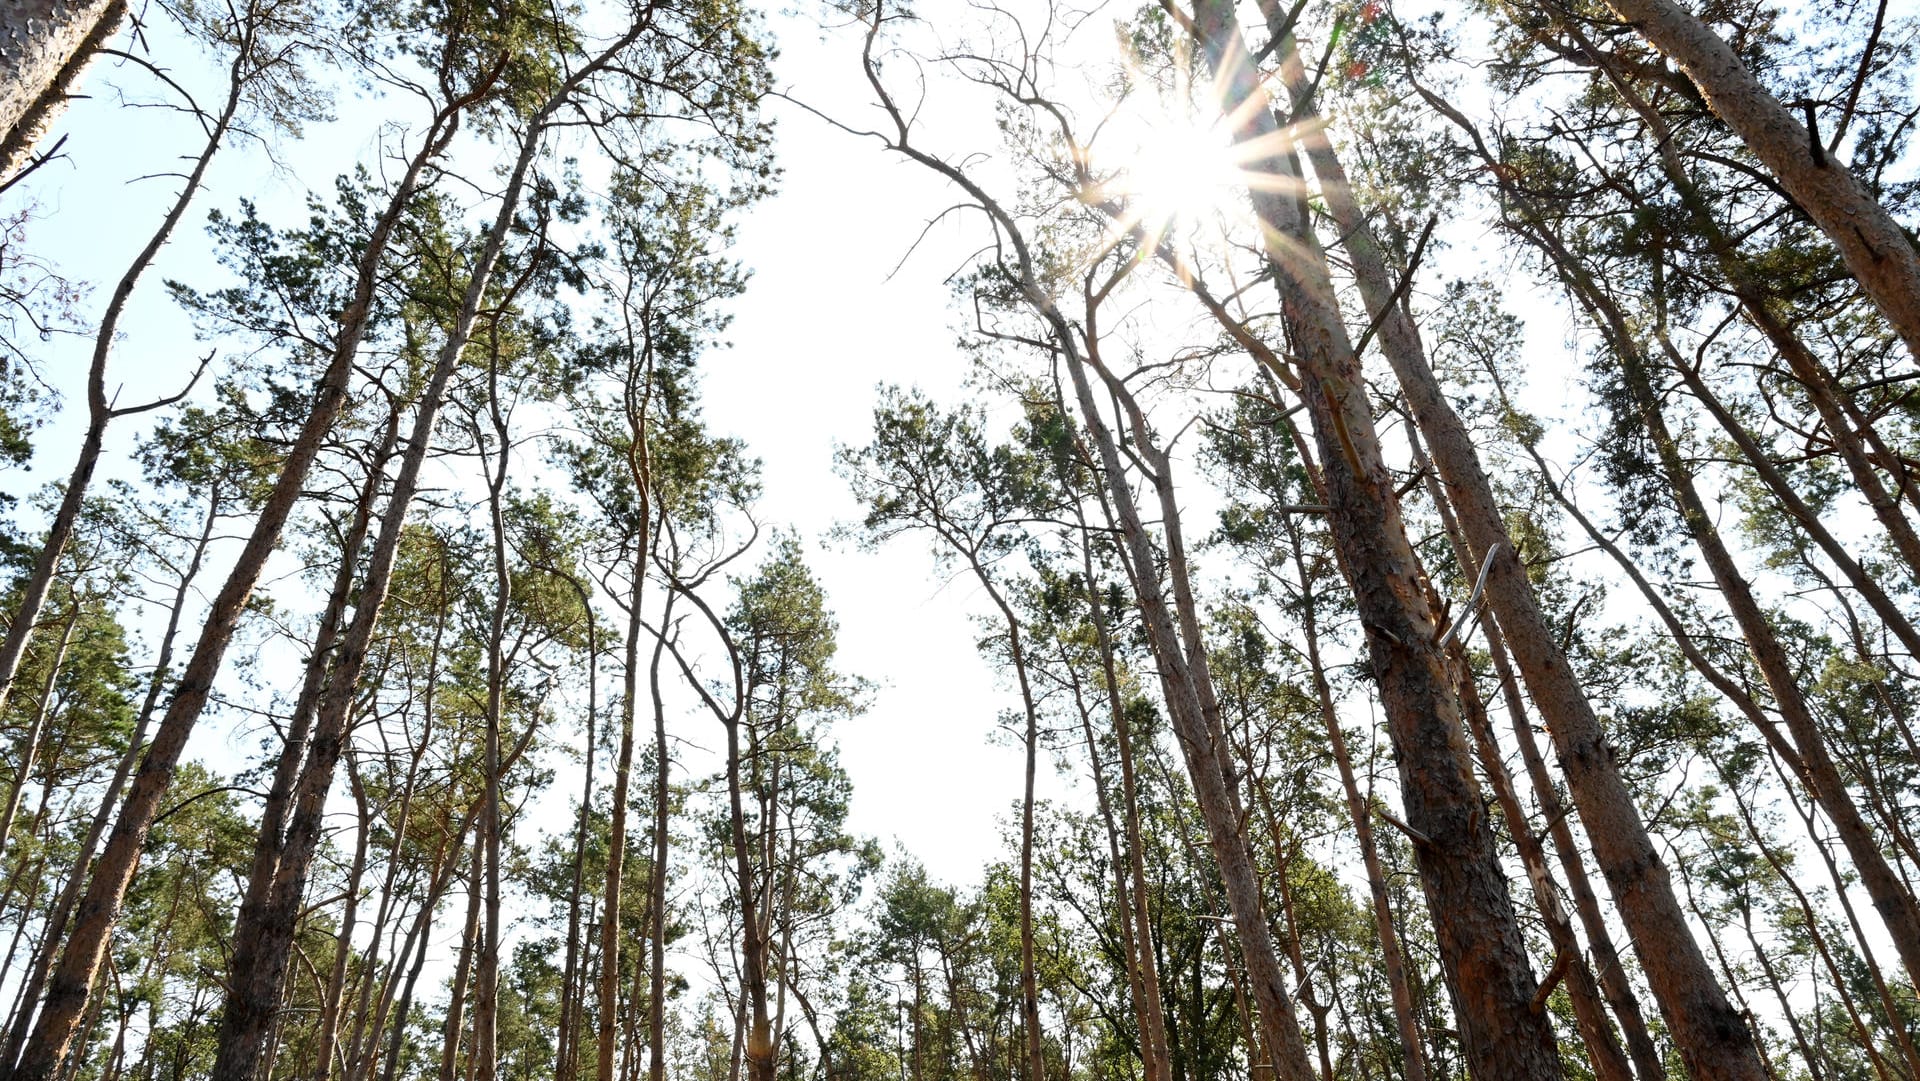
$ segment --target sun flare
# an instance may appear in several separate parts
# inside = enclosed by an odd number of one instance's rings
[[[1227,137],[1215,126],[1171,114],[1143,118],[1133,145],[1115,164],[1119,173],[1109,187],[1127,202],[1134,216],[1160,230],[1206,222],[1233,211],[1245,193],[1245,179],[1233,158]]]
[[[1143,71],[1132,70],[1133,89],[1107,119],[1090,149],[1090,158],[1100,179],[1100,196],[1114,214],[1117,233],[1141,232],[1150,247],[1168,234],[1215,227],[1229,228],[1244,212],[1248,182],[1243,149],[1235,146],[1229,125],[1220,117],[1209,89],[1179,79],[1174,86],[1157,86]]]

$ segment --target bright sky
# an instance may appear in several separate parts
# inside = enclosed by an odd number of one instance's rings
[[[841,624],[841,666],[878,683],[871,711],[839,728],[844,763],[854,781],[853,829],[913,852],[938,879],[968,881],[1000,851],[996,821],[1020,794],[1021,752],[1006,740],[990,741],[995,719],[1014,700],[976,653],[973,615],[983,601],[971,580],[937,577],[928,548],[907,539],[874,554],[819,541],[834,525],[857,517],[857,506],[831,467],[835,442],[865,442],[879,382],[919,385],[946,401],[957,397],[966,371],[945,280],[978,241],[977,220],[943,222],[894,274],[929,218],[953,200],[924,174],[784,101],[774,100],[784,178],[778,191],[740,221],[738,256],[754,275],[724,349],[705,359],[707,416],[715,430],[743,437],[766,467],[762,522],[798,530]],[[180,116],[154,108],[120,108],[121,94],[152,99],[150,75],[104,63],[89,71],[85,88],[94,98],[74,104],[59,130],[73,132],[66,155],[4,197],[0,212],[32,199],[43,213],[29,233],[34,250],[50,254],[64,275],[94,284],[83,314],[90,320],[177,187],[173,181],[131,179],[168,170],[197,134]],[[267,220],[289,225],[303,218],[306,190],[326,190],[350,161],[375,162],[380,121],[418,125],[417,116],[372,117],[366,101],[344,97],[334,108],[341,119],[274,147],[278,167],[253,143],[221,152],[204,193],[136,294],[109,376],[129,402],[176,390],[205,348],[166,296],[163,281],[222,282],[203,228],[207,212],[254,198]],[[835,117],[861,117],[869,98],[851,39],[823,34],[803,19],[776,18],[781,83],[796,97]],[[65,475],[78,432],[68,414],[41,432],[29,483],[10,482],[17,492]],[[52,345],[44,376],[77,406],[90,337]],[[230,769],[256,747],[203,725],[189,753]],[[105,475],[136,476],[125,460],[137,421],[118,426]],[[993,138],[979,118],[932,115],[945,130]],[[198,89],[190,59],[178,57],[172,74]],[[697,717],[681,737],[713,746]]]
[[[956,201],[954,191],[870,140],[848,135],[787,100],[766,105],[778,124],[781,188],[739,221],[737,256],[754,274],[724,348],[704,359],[707,416],[714,429],[743,437],[765,465],[761,522],[798,530],[841,624],[841,667],[878,683],[870,712],[838,729],[843,761],[853,781],[852,828],[912,852],[939,880],[972,881],[985,861],[1003,855],[996,820],[1007,814],[1020,793],[1021,751],[1011,740],[991,738],[999,714],[1017,704],[1011,689],[980,661],[974,645],[984,600],[970,577],[941,578],[922,538],[899,539],[875,554],[819,540],[859,512],[831,465],[835,442],[864,443],[879,382],[918,385],[943,401],[959,400],[968,366],[954,345],[961,325],[946,280],[986,237],[979,217],[960,213],[926,224]],[[172,180],[128,181],[177,167],[169,159],[194,145],[197,133],[182,117],[158,109],[120,107],[120,93],[151,101],[153,79],[131,67],[102,64],[87,75],[92,100],[76,103],[60,130],[73,132],[67,156],[0,200],[1,211],[35,199],[45,214],[30,236],[69,276],[94,283],[89,319],[173,192]],[[329,190],[335,175],[356,161],[378,165],[382,124],[420,126],[413,112],[379,117],[363,98],[336,101],[338,120],[275,146],[272,160],[254,143],[223,151],[200,201],[140,288],[111,369],[130,401],[174,391],[203,349],[161,285],[169,277],[203,284],[224,282],[203,232],[207,212],[251,197],[267,220],[289,225],[304,217],[307,189]],[[880,119],[859,68],[857,39],[791,15],[774,17],[780,86],[792,97],[853,127],[875,127]],[[950,83],[936,87],[919,119],[923,130],[945,147],[997,147],[999,137],[982,97]],[[257,754],[257,741],[203,725],[190,752],[226,770]],[[64,475],[77,434],[70,415],[41,435],[33,482]],[[85,338],[59,346],[45,373],[74,400],[85,365]],[[535,812],[541,829],[565,830],[569,783],[563,780]],[[692,745],[715,746],[704,717],[692,715],[677,735]],[[1499,248],[1492,236],[1450,237],[1469,260]],[[172,73],[199,91],[209,75],[180,55]],[[1556,345],[1562,326],[1549,314],[1539,336]],[[135,425],[116,429],[122,462]],[[1564,390],[1569,371],[1535,381]],[[1212,525],[1196,513],[1188,528],[1198,535]],[[1042,769],[1043,794],[1062,783]],[[1110,40],[1090,26],[1079,40]],[[107,474],[134,475],[110,462]]]

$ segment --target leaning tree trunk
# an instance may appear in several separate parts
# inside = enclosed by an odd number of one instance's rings
[[[111,821],[113,811],[138,761],[170,672],[174,646],[187,601],[220,518],[224,497],[217,483],[209,496],[206,518],[173,595],[145,697],[125,749],[74,852],[63,887],[45,917],[41,937],[32,954],[29,967],[16,990],[16,1013],[10,1020],[0,1052],[0,1078],[7,1075],[7,1065],[16,1060],[32,1029],[32,1005],[39,1001],[62,938],[87,881],[87,870]]]
[[[1549,256],[1599,324],[1621,365],[1626,385],[1653,444],[1676,507],[1735,620],[1792,739],[1803,783],[1834,825],[1911,979],[1920,982],[1920,906],[1884,853],[1849,791],[1798,681],[1783,643],[1719,534],[1650,383],[1650,362],[1640,349],[1623,314],[1548,228],[1531,224],[1531,234]]]
[[[1384,867],[1372,829],[1372,811],[1359,786],[1320,650],[1319,614],[1306,561],[1305,546],[1297,523],[1289,514],[1286,525],[1301,586],[1301,622],[1308,671],[1318,709],[1329,743],[1329,752],[1341,781],[1346,805],[1367,876],[1376,936],[1381,947],[1383,968],[1396,1025],[1404,1050],[1404,1081],[1428,1081],[1424,1045],[1407,972],[1405,955],[1394,919]]]
[[[373,229],[357,265],[354,298],[341,315],[340,331],[308,412],[238,558],[211,605],[200,638],[183,671],[174,696],[135,777],[80,905],[68,941],[49,983],[42,1012],[12,1076],[15,1081],[51,1081],[78,1035],[140,854],[188,740],[205,707],[223,659],[259,577],[305,487],[306,478],[345,403],[353,368],[371,311],[374,289],[389,238],[401,215],[411,203],[428,162],[439,155],[453,136],[464,100],[443,109]]]
[[[1827,153],[1815,132],[1804,126],[1744,65],[1736,52],[1705,23],[1672,0],[1608,0],[1608,6],[1686,74],[1718,117],[1730,127],[1837,248],[1845,264],[1914,355],[1920,358],[1920,258],[1905,231],[1850,169]]]
[[[1235,792],[1223,768],[1225,752],[1215,739],[1199,684],[1206,679],[1204,645],[1197,640],[1183,643],[1156,569],[1159,563],[1132,492],[1112,429],[1106,424],[1086,370],[1093,360],[1082,352],[1080,336],[1042,283],[1036,259],[1017,220],[964,169],[910,145],[908,119],[884,88],[873,49],[885,17],[882,4],[872,7],[863,62],[868,79],[895,128],[890,148],[960,187],[986,211],[1007,247],[1002,266],[1067,362],[1076,403],[1095,446],[1127,557],[1132,561],[1135,590],[1161,675],[1169,711],[1205,822],[1209,846],[1216,859],[1259,1014],[1263,1042],[1272,1059],[1269,1068],[1283,1081],[1309,1081],[1315,1076],[1281,970]],[[1162,500],[1172,497],[1171,478],[1163,475]]]
[[[1386,303],[1383,263],[1375,271],[1359,271],[1360,288],[1382,315],[1381,340],[1444,481],[1448,502],[1456,511],[1472,559],[1495,552],[1486,592],[1523,683],[1547,723],[1576,808],[1651,988],[1690,1075],[1697,1078],[1757,1081],[1766,1076],[1750,1031],[1729,1001],[1693,936],[1662,861],[1617,768],[1606,734],[1576,674],[1534,597],[1469,434],[1440,389],[1409,318]],[[1378,249],[1362,228],[1348,246],[1357,266],[1379,260]],[[1426,99],[1455,123],[1471,129],[1464,117],[1436,95]],[[1348,207],[1341,225],[1360,224],[1359,213]]]
[[[126,307],[142,277],[185,215],[203,183],[208,169],[231,127],[242,100],[248,49],[245,45],[229,66],[228,92],[221,110],[208,128],[206,142],[162,220],[121,276],[102,314],[93,343],[86,381],[87,426],[49,530],[21,587],[20,597],[0,644],[0,710],[4,708],[62,558],[80,518],[84,501],[103,450],[107,428],[114,418],[152,406],[115,409],[107,388],[107,367]],[[15,12],[14,0],[0,0],[0,13]],[[8,171],[0,148],[0,180]],[[0,25],[0,49],[5,49],[5,27]],[[124,0],[115,1],[124,13]]]
[[[1846,466],[1860,496],[1871,507],[1912,576],[1920,574],[1920,538],[1871,463],[1871,424],[1857,430],[1841,398],[1846,394],[1778,309],[1779,301],[1757,275],[1735,241],[1714,216],[1708,199],[1685,169],[1671,126],[1617,69],[1617,65],[1574,26],[1567,27],[1577,45],[1595,58],[1601,72],[1647,127],[1665,173],[1686,212],[1688,222],[1712,254],[1750,322],[1769,340],[1824,423],[1831,444]],[[1707,387],[1700,373],[1682,358],[1664,333],[1656,335],[1676,371],[1749,459],[1756,473],[1781,503],[1783,508],[1823,551],[1912,654],[1920,655],[1920,633],[1874,578],[1845,550],[1753,439]],[[1634,204],[1644,210],[1646,203],[1635,195]]]
[[[260,1069],[266,1038],[282,996],[293,937],[311,863],[318,846],[326,798],[349,731],[356,692],[400,550],[410,504],[431,445],[439,411],[474,328],[494,270],[503,251],[547,119],[560,103],[558,94],[529,122],[495,220],[475,261],[459,311],[418,399],[412,426],[359,591],[353,619],[342,637],[318,703],[317,718],[274,878],[272,898],[254,921],[235,927],[235,939],[254,945],[243,966],[237,953],[224,1009],[212,1081],[252,1081]],[[578,76],[566,83],[564,94],[577,85]]]
[[[8,0],[0,5],[0,185],[17,174],[74,92],[85,66],[125,20],[128,10],[127,0]]]
[[[1380,447],[1358,358],[1335,303],[1329,269],[1298,198],[1264,184],[1248,188],[1300,366],[1301,394],[1312,422],[1330,505],[1335,545],[1353,592],[1396,752],[1406,813],[1443,963],[1458,1009],[1463,1049],[1471,1072],[1482,1078],[1561,1078],[1563,1071],[1551,1026],[1533,1003],[1537,989],[1475,776],[1449,667],[1438,646],[1434,599],[1408,538]],[[1229,0],[1204,0],[1195,7],[1195,28],[1238,143],[1260,151],[1244,168],[1288,181],[1300,177],[1286,138],[1273,116]]]
[[[1063,320],[1049,303],[1045,310],[1065,357],[1080,414],[1105,478],[1115,523],[1120,531],[1152,652],[1158,664],[1167,705],[1221,879],[1261,1024],[1257,1046],[1267,1049],[1272,1075],[1284,1081],[1311,1081],[1315,1076],[1281,968],[1241,812],[1228,774],[1222,768],[1223,757],[1196,683],[1204,677],[1205,653],[1183,646],[1172,609],[1158,575],[1160,563],[1147,536],[1144,521],[1128,483],[1115,435],[1104,419],[1083,358]],[[1177,520],[1177,507],[1162,503],[1170,521]],[[1134,431],[1136,449],[1152,450],[1137,441],[1147,433]],[[1256,1041],[1249,1040],[1249,1057],[1257,1057]],[[1162,494],[1172,493],[1168,477]]]

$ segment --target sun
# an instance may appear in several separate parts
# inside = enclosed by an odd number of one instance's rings
[[[1181,85],[1170,93],[1141,87],[1120,103],[1103,127],[1088,156],[1100,180],[1098,200],[1117,213],[1116,227],[1120,232],[1143,231],[1151,246],[1167,235],[1218,226],[1228,228],[1244,214],[1249,179],[1242,158],[1218,112],[1195,102],[1191,87]]]
[[[1175,222],[1198,222],[1230,209],[1245,192],[1245,180],[1232,156],[1225,136],[1216,127],[1169,115],[1144,125],[1136,148],[1128,154],[1119,189],[1137,205],[1143,216]]]

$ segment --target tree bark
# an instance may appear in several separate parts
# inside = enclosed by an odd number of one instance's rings
[[[1619,309],[1575,261],[1549,229],[1535,225],[1531,231],[1597,321],[1621,364],[1626,385],[1651,439],[1681,517],[1736,622],[1791,737],[1804,784],[1834,824],[1912,981],[1920,981],[1920,906],[1900,880],[1855,804],[1796,678],[1784,646],[1715,527],[1648,379],[1648,364]]]
[[[1448,502],[1456,509],[1473,558],[1482,559],[1492,546],[1501,546],[1488,579],[1488,595],[1505,642],[1533,701],[1547,723],[1574,802],[1653,993],[1690,1075],[1700,1080],[1758,1081],[1766,1075],[1748,1028],[1740,1022],[1687,925],[1670,879],[1614,762],[1612,749],[1578,678],[1540,611],[1467,432],[1445,399],[1416,341],[1401,345],[1396,312],[1382,322],[1382,342],[1446,483]],[[1446,102],[1423,90],[1423,97],[1469,133],[1472,125]]]
[[[1425,1048],[1406,971],[1405,955],[1393,917],[1385,873],[1373,833],[1371,808],[1359,787],[1344,732],[1335,709],[1333,695],[1321,657],[1318,613],[1305,556],[1305,546],[1296,522],[1289,516],[1286,525],[1301,586],[1301,619],[1308,670],[1332,758],[1341,781],[1345,802],[1368,880],[1372,912],[1397,1029],[1404,1049],[1403,1081],[1427,1081]]]
[[[109,299],[94,338],[86,382],[87,427],[48,532],[21,587],[21,596],[0,644],[0,710],[4,708],[65,550],[79,521],[85,497],[103,449],[107,428],[114,418],[150,407],[116,408],[106,389],[107,367],[122,318],[136,286],[184,216],[237,114],[246,82],[245,70],[254,43],[251,23],[244,29],[240,49],[228,68],[228,91],[221,110],[208,128],[206,141],[160,224],[123,273]],[[58,0],[8,0],[0,5],[0,71],[6,68],[11,17],[48,3],[54,14],[81,6]],[[5,144],[0,142],[0,180],[8,173]],[[125,0],[112,0],[119,13],[109,13],[116,24],[125,15]]]
[[[1531,1005],[1537,990],[1473,772],[1449,668],[1438,647],[1431,589],[1409,542],[1380,449],[1359,362],[1337,309],[1325,257],[1296,197],[1263,184],[1248,186],[1299,365],[1302,398],[1312,421],[1330,504],[1336,549],[1354,593],[1374,676],[1393,736],[1408,824],[1422,837],[1414,846],[1445,969],[1454,992],[1468,1068],[1481,1078],[1559,1078],[1563,1072],[1550,1025]],[[1237,142],[1250,149],[1244,168],[1286,181],[1300,178],[1228,0],[1204,0],[1195,6],[1195,30]]]
[[[0,8],[0,73],[0,184],[13,177],[25,165],[35,145],[44,136],[75,91],[81,75],[91,59],[124,22],[129,8],[125,0],[11,0]]]
[[[408,514],[449,383],[470,340],[547,121],[565,97],[597,66],[590,63],[570,77],[528,122],[495,219],[473,264],[461,306],[419,396],[407,443],[356,598],[356,607],[318,700],[316,725],[301,771],[281,857],[275,869],[272,897],[256,924],[235,929],[236,938],[253,939],[256,952],[244,959],[236,953],[211,1081],[252,1081],[261,1067],[265,1039],[282,995],[295,926],[310,867],[319,843],[325,803],[336,765],[348,738],[356,692],[399,553]]]

